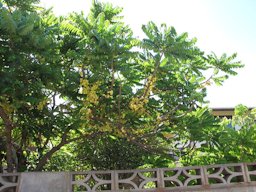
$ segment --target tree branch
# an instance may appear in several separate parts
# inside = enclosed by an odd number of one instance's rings
[[[59,150],[65,145],[75,141],[77,141],[81,139],[88,138],[86,139],[91,139],[97,136],[98,135],[104,133],[102,132],[98,132],[90,134],[85,134],[78,137],[72,138],[74,139],[67,140],[68,134],[68,133],[70,129],[69,129],[65,132],[64,132],[61,138],[61,142],[56,146],[54,147],[49,151],[40,159],[38,164],[34,171],[41,171],[46,164],[48,160],[52,157],[53,154]]]

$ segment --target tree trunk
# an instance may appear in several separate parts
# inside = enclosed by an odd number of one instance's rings
[[[3,161],[4,157],[0,155],[0,173],[3,173]]]
[[[3,120],[5,128],[6,145],[6,152],[7,168],[7,172],[13,172],[13,167],[12,154],[12,150],[13,146],[12,145],[12,136],[13,124],[9,117],[2,107],[0,105],[0,116]]]
[[[56,146],[54,147],[49,151],[40,159],[38,164],[37,165],[37,166],[34,171],[42,171],[43,167],[46,165],[47,161],[51,158],[53,154],[66,144],[69,143],[66,139],[67,135],[67,132],[65,132],[62,137],[62,139],[60,143]]]
[[[59,150],[59,149],[65,145],[74,141],[76,141],[83,138],[88,138],[86,139],[92,138],[100,134],[102,134],[102,132],[95,132],[97,133],[83,135],[79,137],[68,140],[67,141],[67,137],[69,130],[69,129],[65,132],[63,133],[61,141],[58,145],[54,147],[49,151],[40,159],[38,165],[37,163],[37,167],[33,170],[36,171],[42,171],[43,167],[46,165],[47,161],[51,158],[53,154]]]
[[[26,144],[27,136],[27,130],[25,129],[20,130],[22,131],[21,136],[21,141],[19,147],[18,145],[17,154],[18,163],[17,166],[17,170],[18,172],[22,172],[26,170],[27,170],[27,159],[23,152],[25,148],[26,149],[27,148]]]

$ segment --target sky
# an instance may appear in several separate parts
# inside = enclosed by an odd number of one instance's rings
[[[209,101],[209,107],[216,108],[234,107],[239,104],[243,104],[249,107],[256,107],[256,87],[254,83],[256,83],[256,0],[103,0],[100,2],[109,2],[117,6],[123,7],[123,12],[124,20],[133,30],[136,37],[142,37],[141,25],[153,20],[157,24],[165,23],[169,26],[174,26],[178,33],[188,32],[190,38],[196,37],[198,40],[197,44],[199,48],[207,53],[213,52],[220,56],[223,53],[231,54],[236,52],[238,55],[237,60],[239,60],[246,66],[242,69],[237,70],[238,75],[230,78],[221,86],[212,86],[208,88],[208,95],[206,99]],[[91,4],[91,0],[41,0],[41,4],[48,8],[53,7],[54,12],[58,15],[64,15],[73,11],[78,12],[82,11],[88,14]]]

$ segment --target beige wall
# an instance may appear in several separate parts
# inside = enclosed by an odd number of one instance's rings
[[[166,192],[200,191],[211,192],[256,192],[256,163],[237,163],[235,164],[209,165],[205,166],[178,167],[174,168],[162,168],[139,170],[124,170],[102,171],[69,172],[32,172],[22,173],[0,174],[0,192],[73,192],[96,191],[100,189],[104,191],[122,192],[126,191],[147,192],[151,191]]]

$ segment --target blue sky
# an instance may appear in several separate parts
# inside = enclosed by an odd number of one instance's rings
[[[190,37],[196,37],[198,40],[198,46],[207,53],[214,52],[218,55],[225,53],[230,54],[236,52],[238,53],[238,59],[246,66],[242,69],[238,70],[238,75],[227,80],[222,87],[210,87],[208,90],[209,107],[233,107],[239,104],[244,104],[250,107],[256,107],[256,90],[255,86],[256,80],[256,0],[107,0],[103,0],[103,2],[110,2],[115,5],[120,6],[124,8],[123,13],[125,22],[131,26],[136,36],[142,36],[141,25],[146,23],[151,20],[159,24],[162,23],[175,27],[178,32],[188,32]],[[88,12],[91,4],[91,0],[42,0],[42,4],[47,7],[53,6],[55,13],[62,15],[74,11],[81,11]]]

